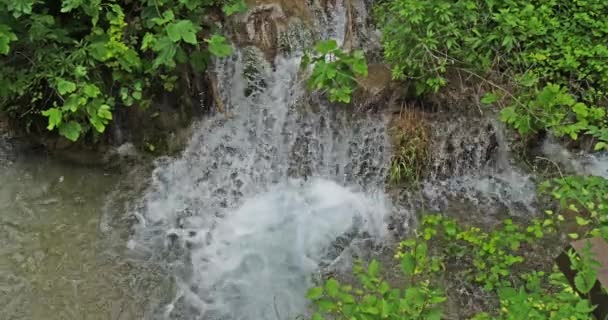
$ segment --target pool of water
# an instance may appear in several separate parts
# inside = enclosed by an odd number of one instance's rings
[[[124,230],[105,231],[102,227],[108,194],[114,192],[121,175],[117,173],[96,168],[74,166],[56,161],[45,156],[29,154],[7,155],[8,150],[1,150],[5,153],[0,158],[0,314],[2,319],[139,319],[145,316],[145,302],[140,292],[152,290],[157,287],[151,279],[154,271],[142,272],[142,263],[128,256],[124,237],[128,236],[128,224],[124,223]]]

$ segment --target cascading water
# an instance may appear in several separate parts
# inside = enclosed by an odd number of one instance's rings
[[[333,246],[336,240],[346,238],[351,245],[366,239],[381,239],[385,233],[385,219],[390,210],[390,204],[383,194],[386,166],[389,161],[389,148],[384,119],[379,116],[353,116],[351,110],[323,105],[313,108],[304,100],[298,75],[299,57],[276,58],[274,71],[258,75],[265,81],[254,81],[265,84],[246,97],[245,88],[251,84],[244,77],[242,59],[237,55],[218,68],[221,89],[229,115],[218,115],[201,123],[184,153],[179,158],[161,160],[153,174],[153,181],[137,212],[140,221],[130,245],[133,250],[148,254],[166,267],[176,278],[176,295],[155,315],[160,318],[210,319],[291,319],[306,311],[305,292],[312,284],[313,272],[338,262],[342,252]]]

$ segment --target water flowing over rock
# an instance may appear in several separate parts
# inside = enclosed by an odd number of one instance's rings
[[[218,88],[227,111],[198,124],[189,144],[181,156],[159,160],[150,187],[134,211],[139,221],[129,247],[161,265],[175,278],[175,293],[153,311],[153,317],[181,319],[224,319],[237,320],[290,319],[306,312],[305,292],[312,284],[312,275],[322,268],[332,268],[360,244],[381,241],[387,233],[386,221],[392,206],[383,191],[390,151],[386,129],[387,120],[381,114],[356,114],[347,108],[322,104],[305,93],[299,73],[300,52],[283,51],[266,64],[260,60],[260,52],[268,59],[275,54],[267,55],[289,29],[276,27],[286,18],[282,0],[275,4],[261,3],[245,16],[250,45],[217,65]],[[326,18],[325,23],[334,22],[320,34],[344,42],[344,19]]]
[[[433,123],[434,139],[431,148],[432,169],[431,176],[423,185],[422,193],[425,199],[425,206],[432,210],[444,212],[466,212],[472,210],[481,213],[474,215],[490,221],[495,220],[495,216],[512,215],[522,216],[536,213],[536,186],[533,175],[526,172],[517,166],[511,156],[508,142],[503,135],[505,128],[490,117],[484,118],[458,118],[447,121],[437,121]]]

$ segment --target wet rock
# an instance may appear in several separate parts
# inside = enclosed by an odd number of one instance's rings
[[[303,1],[275,0],[250,0],[249,3],[251,9],[245,14],[241,18],[237,23],[237,30],[235,35],[239,44],[243,46],[256,46],[261,50],[268,61],[273,61],[278,53],[290,53],[312,44],[312,32],[307,22],[312,18],[307,4]]]
[[[357,108],[363,110],[376,110],[389,108],[400,96],[405,91],[398,89],[398,84],[392,81],[391,73],[389,69],[385,64],[368,64],[368,76],[359,78],[357,79],[358,87],[355,91],[353,97],[353,101]]]
[[[498,140],[498,133],[491,120],[487,119],[465,118],[460,118],[441,119],[432,123],[433,135],[431,149],[431,169],[433,178],[439,178],[439,179],[471,173],[486,167],[490,162],[495,161],[499,145]]]

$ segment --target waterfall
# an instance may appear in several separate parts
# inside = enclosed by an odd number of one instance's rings
[[[132,250],[148,254],[149,259],[157,261],[176,279],[176,294],[164,305],[159,307],[154,316],[161,318],[254,320],[273,319],[292,319],[306,312],[306,290],[313,285],[311,276],[321,268],[335,265],[349,250],[336,250],[334,242],[345,238],[349,248],[364,240],[381,241],[386,233],[386,219],[392,207],[383,191],[390,151],[386,130],[386,119],[379,115],[356,115],[347,107],[314,103],[302,89],[298,55],[277,57],[272,68],[265,68],[255,81],[246,77],[242,54],[238,53],[217,66],[217,72],[227,114],[218,114],[199,123],[191,140],[181,156],[159,160],[153,174],[151,186],[142,198],[136,213],[139,221],[129,245]],[[261,84],[252,93],[244,94],[251,83]]]

